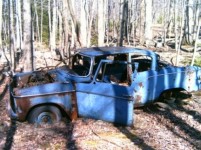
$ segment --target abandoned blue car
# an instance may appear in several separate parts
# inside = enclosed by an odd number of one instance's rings
[[[43,70],[31,72],[21,73],[14,75],[10,84],[10,100],[8,105],[11,118],[21,121],[27,120],[32,123],[38,123],[45,122],[50,123],[56,121],[60,121],[63,116],[73,120],[79,117],[91,118],[124,125],[132,125],[134,121],[134,106],[142,106],[148,103],[152,102],[160,97],[165,93],[170,93],[175,90],[185,90],[189,92],[196,91],[201,89],[201,68],[195,66],[179,67],[173,66],[168,63],[161,61],[159,55],[149,50],[145,50],[136,48],[118,47],[94,47],[80,49],[72,56],[72,66],[65,66],[49,70]]]

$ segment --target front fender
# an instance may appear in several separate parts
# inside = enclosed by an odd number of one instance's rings
[[[69,117],[70,117],[72,109],[72,102],[75,98],[75,91],[71,83],[50,83],[48,84],[47,84],[20,89],[15,89],[13,93],[12,94],[14,107],[11,108],[15,109],[12,111],[15,112],[18,119],[19,120],[23,121],[27,118],[26,117],[31,109],[40,105],[54,105],[58,106],[66,112]]]

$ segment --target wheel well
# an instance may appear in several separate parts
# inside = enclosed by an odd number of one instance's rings
[[[174,94],[176,92],[183,91],[187,91],[185,89],[181,88],[172,88],[174,89],[169,89],[165,90],[160,94],[159,99],[165,98],[167,96],[172,96],[172,94]]]
[[[53,103],[46,103],[44,104],[39,104],[32,107],[31,108],[28,112],[26,116],[26,120],[27,120],[29,115],[31,111],[38,107],[43,106],[53,106],[57,107],[60,111],[62,115],[62,117],[67,117],[69,120],[70,118],[66,112],[64,111],[64,107],[63,109],[60,105]]]

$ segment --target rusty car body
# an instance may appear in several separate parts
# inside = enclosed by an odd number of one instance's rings
[[[179,67],[173,66],[163,61],[160,61],[160,56],[152,51],[143,49],[122,47],[95,47],[91,48],[87,48],[79,49],[76,54],[72,57],[72,66],[65,66],[49,70],[43,70],[16,74],[12,79],[10,86],[10,100],[8,105],[11,118],[23,121],[27,120],[34,123],[43,122],[60,121],[62,114],[72,120],[78,117],[83,117],[97,119],[119,124],[128,125],[132,125],[134,120],[134,106],[141,106],[158,99],[165,92],[177,89],[181,90],[185,90],[189,92],[196,91],[201,89],[201,68],[196,66]]]

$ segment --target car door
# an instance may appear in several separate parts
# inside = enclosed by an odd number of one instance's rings
[[[124,62],[120,62],[116,63],[110,60],[102,60],[100,63],[92,82],[90,83],[76,83],[76,88],[78,108],[78,114],[81,116],[91,118],[98,119],[110,122],[126,125],[131,125],[133,122],[133,107],[134,103],[133,98],[133,89],[131,81],[132,76],[127,69],[131,66]]]
[[[152,102],[157,96],[159,94],[158,91],[156,84],[161,84],[157,82],[158,74],[159,73],[155,70],[156,66],[156,65],[153,60],[155,60],[156,58],[153,59],[151,56],[147,55],[137,54],[138,55],[133,54],[132,56],[131,54],[131,62],[134,63],[134,62],[138,64],[138,69],[137,67],[136,72],[137,72],[133,79],[134,94],[135,106],[135,107],[139,106],[143,106],[144,104]]]

